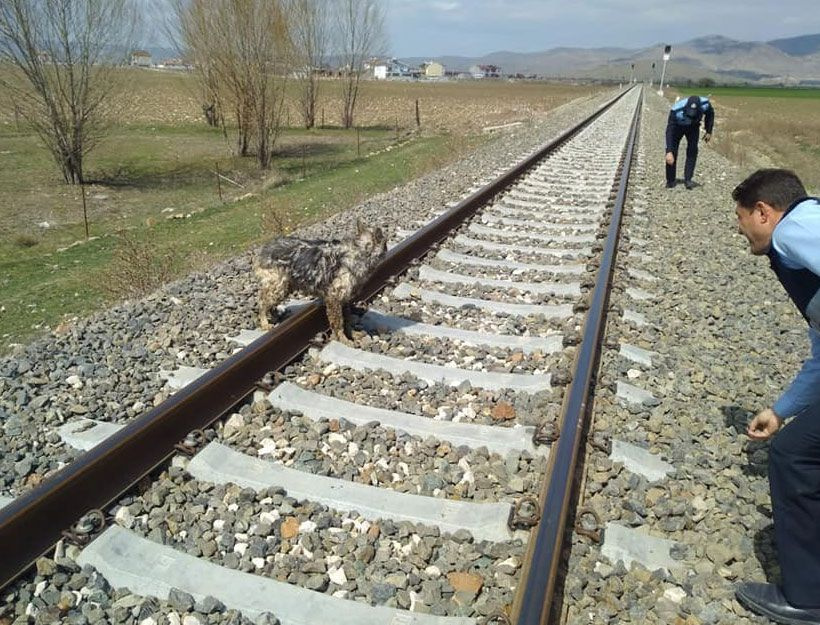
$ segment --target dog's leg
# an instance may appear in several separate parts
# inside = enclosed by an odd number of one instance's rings
[[[351,312],[350,310],[351,306],[349,303],[345,305],[342,305],[341,312],[343,324],[343,332],[346,337],[352,337],[352,329],[353,325],[351,319]]]
[[[353,343],[348,337],[344,312],[344,306],[350,300],[356,284],[354,277],[346,267],[333,280],[323,294],[328,313],[328,317],[333,334],[338,341],[348,344]]]
[[[271,326],[269,319],[269,313],[273,307],[279,304],[287,293],[288,289],[288,283],[287,276],[282,272],[275,269],[256,269],[257,276],[260,278],[259,301],[259,325],[262,330],[268,330]]]
[[[346,335],[344,326],[343,307],[341,300],[333,298],[325,298],[326,309],[332,336],[335,339],[346,344],[350,344],[351,340]]]

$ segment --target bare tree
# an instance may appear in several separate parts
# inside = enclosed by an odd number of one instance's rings
[[[254,125],[257,161],[262,168],[266,169],[270,167],[273,149],[281,126],[281,119],[285,108],[284,104],[286,76],[292,62],[292,50],[289,28],[281,2],[277,0],[232,0],[240,8],[236,12],[236,31],[240,42],[242,72],[245,77],[245,92],[248,96],[249,109]]]
[[[0,90],[8,96],[10,103],[33,128],[60,168],[66,182],[72,184],[83,183],[83,159],[103,135],[105,127],[105,108],[120,80],[115,67],[125,62],[136,16],[131,0],[1,0],[0,5],[0,61],[9,64],[11,71],[0,73]]]
[[[326,62],[329,43],[330,29],[329,16],[323,0],[292,0],[289,8],[291,37],[294,49],[294,69],[297,74],[300,110],[305,128],[314,128],[316,121],[316,111],[320,85],[319,76]]]
[[[360,81],[365,69],[365,62],[373,56],[383,54],[386,42],[384,4],[378,0],[336,0],[336,50],[341,62],[342,77],[341,84],[343,106],[342,115],[342,123],[345,128],[353,127],[354,113],[359,92]]]
[[[233,113],[237,130],[237,150],[240,155],[248,155],[254,142],[257,160],[264,169],[269,167],[273,148],[279,128],[283,109],[285,80],[291,57],[291,47],[286,16],[281,0],[178,0],[175,5],[180,27],[180,34],[197,67],[207,103],[214,103],[223,113],[229,110]]]
[[[224,124],[223,104],[221,98],[218,71],[212,54],[210,41],[215,27],[213,6],[208,2],[200,0],[171,0],[170,6],[175,19],[166,21],[165,30],[171,41],[175,42],[180,54],[190,59],[197,77],[203,113],[208,124],[214,127],[221,126],[227,135]],[[162,7],[162,0],[154,0],[160,3]]]
[[[236,127],[236,152],[243,157],[250,153],[251,137],[252,133],[244,82],[235,50],[234,33],[231,33],[234,3],[224,0],[174,0],[172,5],[175,13],[178,32],[171,32],[179,47],[183,49],[183,53],[191,58],[198,79],[203,111],[209,124],[221,126],[226,137],[229,133],[225,123],[225,113],[232,112]]]

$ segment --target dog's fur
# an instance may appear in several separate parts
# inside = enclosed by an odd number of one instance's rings
[[[310,240],[293,237],[280,237],[261,247],[254,270],[261,281],[259,295],[259,314],[260,326],[264,331],[270,328],[269,311],[280,303],[292,292],[299,291],[309,295],[323,297],[326,306],[327,314],[333,335],[339,340],[347,342],[343,309],[373,267],[384,256],[386,249],[386,238],[380,228],[368,228],[361,221],[357,221],[355,235],[343,240]]]

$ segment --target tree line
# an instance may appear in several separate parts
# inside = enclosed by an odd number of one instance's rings
[[[237,154],[255,157],[261,169],[268,169],[284,115],[286,84],[294,81],[302,124],[309,129],[316,125],[318,95],[325,84],[320,80],[332,60],[338,71],[333,86],[341,94],[341,126],[351,128],[367,59],[384,52],[386,46],[384,6],[379,0],[170,0],[172,35],[184,55],[192,61],[207,122],[232,136]],[[67,184],[84,183],[83,160],[115,118],[113,94],[123,86],[123,75],[115,69],[128,61],[139,22],[138,0],[1,0],[0,15],[0,87],[8,97],[7,104],[32,127],[59,167]]]

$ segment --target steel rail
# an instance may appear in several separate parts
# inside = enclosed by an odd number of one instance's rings
[[[257,383],[266,373],[280,369],[306,350],[314,336],[329,329],[324,309],[318,299],[151,410],[137,418],[27,493],[20,496],[0,510],[0,590],[22,574],[60,539],[62,530],[70,527],[90,510],[102,508],[124,493],[174,453],[174,446],[191,432],[208,426],[253,392]],[[472,215],[490,198],[511,184],[519,176],[595,120],[623,96],[624,91],[605,104],[589,117],[540,148],[529,157],[474,193],[390,251],[357,294],[360,301],[369,299],[457,226]]]
[[[555,615],[553,608],[556,582],[562,555],[563,539],[572,496],[578,455],[589,409],[591,408],[591,386],[597,367],[619,237],[623,211],[640,115],[641,106],[640,99],[634,113],[621,167],[621,176],[598,272],[585,323],[572,382],[564,400],[559,439],[553,446],[550,454],[541,519],[531,552],[530,565],[518,598],[517,625],[549,625]]]

